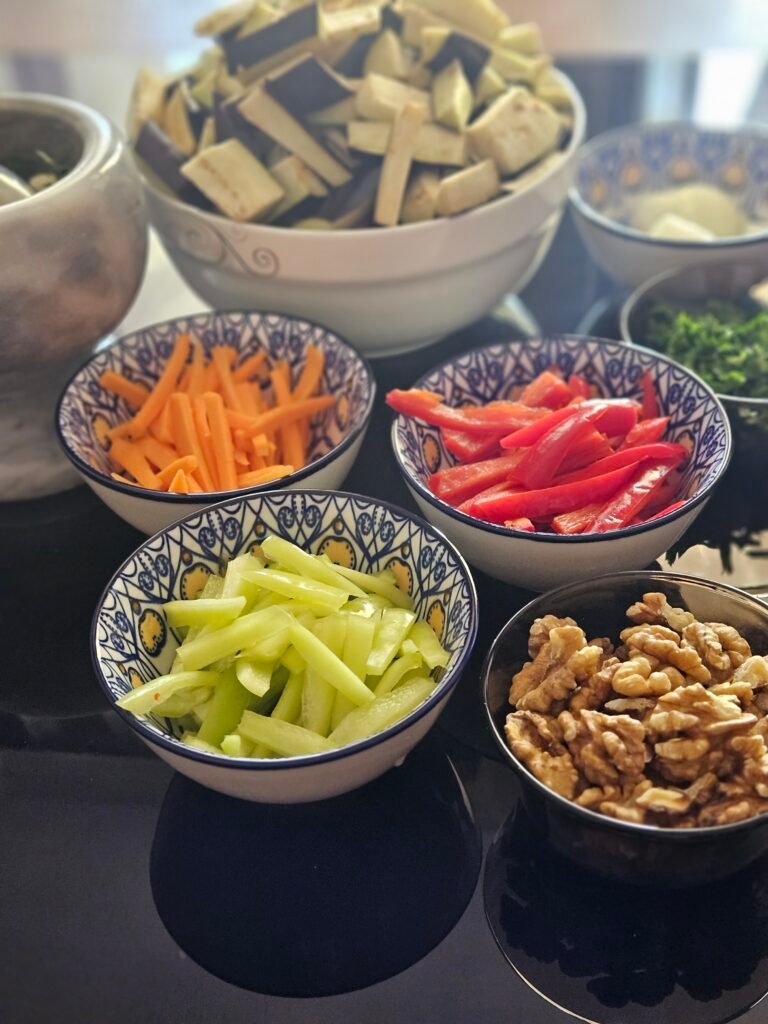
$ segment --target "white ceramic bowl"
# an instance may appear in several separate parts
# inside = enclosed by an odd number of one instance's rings
[[[756,125],[727,130],[702,127],[689,122],[648,123],[627,126],[599,134],[585,145],[577,157],[575,179],[568,196],[577,227],[589,253],[608,275],[625,284],[635,288],[653,276],[689,266],[717,262],[753,260],[768,263],[768,130]],[[611,213],[626,200],[647,190],[665,189],[694,182],[706,182],[719,187],[733,196],[751,220],[766,223],[766,229],[750,235],[699,242],[658,239],[623,224]]]
[[[154,325],[127,336],[91,357],[67,384],[57,406],[56,421],[59,439],[65,453],[88,485],[116,514],[144,533],[152,534],[185,515],[232,496],[301,486],[334,489],[340,487],[352,467],[364,439],[372,412],[376,387],[369,365],[353,348],[330,331],[308,322],[272,314],[239,313],[223,314],[199,314]],[[237,348],[239,362],[265,348],[271,361],[288,360],[293,384],[303,368],[307,346],[311,343],[325,354],[325,367],[320,392],[337,396],[337,405],[312,419],[308,466],[275,483],[237,491],[186,495],[169,494],[129,485],[111,479],[106,430],[132,415],[125,403],[103,388],[98,379],[107,368],[149,385],[157,380],[177,334],[187,332],[197,336],[207,353],[219,343]]]
[[[658,353],[617,342],[571,335],[552,338],[509,342],[470,351],[439,366],[413,386],[442,394],[447,405],[478,404],[503,398],[550,366],[557,365],[567,374],[581,374],[605,396],[640,397],[640,379],[647,369],[652,373],[663,414],[671,416],[667,439],[687,443],[692,450],[680,491],[688,500],[682,508],[644,524],[607,533],[569,536],[546,533],[530,534],[473,519],[436,497],[427,486],[429,475],[456,462],[443,445],[438,431],[398,414],[392,425],[392,444],[398,465],[415,502],[426,517],[450,538],[471,564],[494,578],[539,591],[609,571],[645,568],[673,545],[699,514],[730,461],[732,443],[729,420],[715,394],[692,373]]]
[[[561,219],[577,150],[584,138],[586,117],[582,100],[569,78],[559,76],[569,92],[575,116],[571,140],[559,163],[520,192],[459,216],[393,228],[321,232],[236,223],[180,202],[146,182],[150,215],[169,255],[186,282],[214,309],[277,309],[328,325],[369,356],[383,356],[419,348],[478,319],[500,302],[505,294],[519,290],[531,279],[545,257]]]
[[[208,574],[273,532],[312,552],[328,554],[334,561],[367,571],[379,571],[390,566],[414,599],[415,612],[434,627],[452,657],[437,687],[426,702],[394,726],[369,739],[326,754],[298,758],[270,759],[233,758],[194,750],[175,737],[170,720],[150,716],[139,718],[115,708],[155,753],[181,773],[210,788],[243,799],[272,803],[297,803],[323,799],[355,789],[396,765],[429,730],[446,704],[470,656],[477,632],[477,600],[471,575],[461,556],[443,536],[412,514],[382,502],[358,496],[322,491],[292,490],[237,498],[186,517],[146,541],[119,569],[104,592],[95,612],[91,637],[93,664],[102,688],[112,704],[136,682],[146,682],[169,670],[178,641],[166,622],[162,607],[166,601],[194,594]]]

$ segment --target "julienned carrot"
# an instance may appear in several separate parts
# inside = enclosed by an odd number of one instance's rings
[[[137,446],[147,459],[156,469],[161,470],[172,463],[178,456],[174,448],[170,445],[165,444],[152,436],[149,435],[136,442]]]
[[[291,422],[282,427],[280,431],[284,456],[287,463],[293,465],[295,470],[303,468],[306,462],[304,447],[298,422]],[[284,407],[292,404],[294,400],[290,388],[290,373],[287,363],[275,367],[271,375],[272,384],[277,404]]]
[[[147,399],[128,425],[130,437],[135,440],[145,434],[149,426],[160,413],[171,395],[188,358],[190,347],[190,339],[188,335],[182,334],[177,337],[172,353],[159,379]]]
[[[205,457],[205,461],[214,484],[214,489],[219,489],[218,479],[213,448],[203,393],[192,396],[193,417],[198,438]]]
[[[275,408],[259,416],[253,425],[245,428],[248,435],[253,436],[262,433],[268,433],[279,429],[289,423],[294,422],[322,411],[335,404],[335,398],[329,394],[296,402],[290,406],[279,408]]]
[[[243,382],[250,381],[260,369],[266,358],[266,352],[260,351],[247,358],[231,372],[234,382]]]
[[[259,415],[260,411],[260,407],[257,403],[252,386],[247,382],[235,382],[234,387],[239,403],[238,408],[247,415],[255,417]]]
[[[271,482],[289,475],[294,472],[294,467],[290,465],[275,465],[261,470],[243,474],[238,477],[238,487],[247,487],[256,486]]]
[[[193,455],[186,455],[177,459],[166,467],[157,475],[159,483],[168,486],[172,481],[178,472],[186,473],[197,471],[197,461]]]
[[[149,394],[149,389],[142,384],[129,380],[123,375],[107,369],[102,374],[99,379],[101,386],[122,398],[134,409],[139,409],[145,402]]]
[[[157,489],[158,485],[158,478],[152,470],[146,458],[139,448],[133,443],[120,438],[113,438],[110,450],[111,457],[125,469],[129,471],[140,485],[148,488]]]
[[[192,405],[189,395],[182,393],[175,393],[170,398],[172,429],[176,449],[182,455],[191,455],[195,457],[201,480],[205,489],[211,492],[215,487],[214,482],[199,438],[195,426]]]
[[[202,394],[205,369],[205,358],[203,348],[199,340],[192,337],[193,355],[189,371],[189,380],[188,393],[192,396]]]
[[[169,486],[169,493],[189,494],[189,483],[183,469],[178,469],[173,478]]]
[[[306,353],[305,365],[293,393],[295,401],[301,401],[311,396],[319,386],[323,373],[325,362],[323,353],[314,346],[309,346]]]
[[[215,346],[211,351],[211,357],[218,373],[220,388],[226,407],[233,409],[240,412],[244,412],[240,399],[236,391],[230,368],[232,359],[231,350],[224,346]]]
[[[216,465],[216,469],[220,487],[224,490],[236,489],[238,485],[234,456],[232,438],[226,416],[224,403],[220,394],[216,392],[206,392],[204,396],[207,415],[211,433],[211,437]]]
[[[173,437],[171,427],[171,410],[170,403],[167,403],[158,417],[154,420],[149,429],[150,433],[164,444],[173,444]]]

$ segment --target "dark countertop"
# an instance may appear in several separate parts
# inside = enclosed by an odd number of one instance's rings
[[[92,673],[88,649],[89,619],[106,580],[142,538],[82,487],[56,498],[0,506],[0,627],[4,656],[0,684],[0,1021],[7,1024],[319,1024],[407,1022],[552,1024],[569,1018],[558,1005],[599,1024],[708,1024],[737,1019],[747,1024],[768,1020],[768,1010],[750,1009],[768,989],[768,862],[719,887],[670,897],[602,885],[556,857],[528,829],[512,774],[497,756],[484,722],[479,687],[479,667],[492,638],[527,595],[476,574],[482,624],[475,657],[438,725],[405,764],[359,792],[308,808],[271,808],[239,803],[198,788],[157,760],[106,706]],[[610,332],[615,288],[590,263],[567,216],[548,259],[522,297],[544,332],[572,331],[588,322]],[[390,386],[406,386],[442,358],[515,332],[508,322],[491,318],[416,355],[376,363],[380,400],[368,438],[346,488],[410,505],[390,455],[384,394]],[[590,134],[642,116],[650,95],[648,66],[631,60],[564,65],[582,91],[590,114]],[[717,525],[734,508],[726,498],[714,510],[702,538],[729,548]],[[291,951],[312,949],[314,969],[299,976],[292,968]]]

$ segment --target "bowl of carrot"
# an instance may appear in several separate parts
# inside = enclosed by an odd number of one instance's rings
[[[731,432],[724,409],[713,392],[695,374],[658,353],[613,341],[575,336],[513,341],[471,351],[435,368],[410,389],[390,391],[386,400],[397,414],[392,427],[392,445],[402,475],[422,513],[449,537],[471,564],[494,577],[532,590],[542,590],[611,570],[644,568],[669,549],[700,513],[728,465],[731,453]]]
[[[86,483],[116,514],[148,535],[188,514],[231,496],[289,487],[339,488],[350,470],[364,438],[372,412],[376,386],[368,363],[347,343],[327,329],[303,320],[275,314],[234,312],[201,314],[154,325],[122,338],[93,355],[68,382],[57,406],[56,425],[62,448]]]

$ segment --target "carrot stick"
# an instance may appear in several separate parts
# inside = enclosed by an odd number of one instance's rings
[[[219,389],[220,385],[219,377],[217,372],[216,367],[213,363],[209,363],[204,369],[202,388],[203,389],[203,393],[209,391],[215,391]]]
[[[153,436],[149,435],[136,442],[137,446],[151,464],[160,470],[171,464],[174,460],[178,458],[178,454],[175,449],[170,446],[163,443]]]
[[[215,486],[196,430],[190,396],[185,394],[177,392],[170,397],[172,431],[176,447],[180,455],[193,455],[196,460],[201,479],[206,490],[213,491]]]
[[[233,455],[234,461],[236,465],[250,470],[250,461],[247,453],[243,450],[235,449]]]
[[[185,494],[189,494],[189,483],[183,469],[178,469],[171,482],[168,489],[169,493]]]
[[[164,486],[168,486],[179,472],[193,472],[198,468],[196,458],[192,455],[186,455],[177,459],[158,473],[158,481]]]
[[[162,411],[168,400],[177,382],[189,354],[190,340],[188,335],[179,335],[177,339],[172,353],[159,379],[143,405],[128,424],[130,437],[134,440],[144,435],[152,422]]]
[[[160,415],[154,420],[149,429],[149,433],[159,441],[164,444],[173,445],[173,437],[171,429],[170,408],[170,404],[167,403]]]
[[[325,362],[323,353],[313,346],[308,346],[305,364],[298,382],[294,391],[294,397],[297,401],[305,399],[311,396],[319,386],[322,376]]]
[[[258,434],[250,439],[254,453],[262,457],[266,457],[275,453],[275,446],[268,438],[266,434]]]
[[[188,391],[190,395],[195,395],[202,394],[203,388],[205,365],[205,361],[203,348],[199,340],[193,336],[192,339],[193,353],[192,360],[189,371],[189,382]]]
[[[231,372],[235,382],[244,382],[250,380],[257,372],[260,369],[266,358],[266,352],[262,350],[254,354],[247,358]]]
[[[259,416],[255,417],[230,409],[225,409],[225,416],[229,427],[234,430],[244,430],[252,426],[258,422]]]
[[[204,396],[216,464],[216,471],[220,486],[224,490],[236,489],[238,485],[234,459],[232,440],[222,397],[219,393],[206,392]]]
[[[209,424],[205,407],[205,401],[202,394],[192,395],[193,415],[198,438],[205,457],[205,461],[216,490],[221,489],[216,472],[216,463]]]
[[[277,480],[289,475],[294,472],[294,467],[290,465],[275,465],[261,470],[247,473],[239,476],[237,482],[238,487],[246,487],[257,486]]]
[[[259,413],[263,411],[263,402],[261,390],[261,386],[257,383],[251,383],[249,386],[251,391],[254,403]]]
[[[120,438],[114,438],[112,442],[109,454],[117,463],[130,472],[141,486],[157,490],[160,483],[159,479],[152,470],[143,453],[135,444]]]
[[[238,407],[245,414],[255,417],[259,415],[261,410],[255,399],[252,387],[246,382],[234,383],[235,392],[240,403]]]
[[[132,486],[138,486],[136,480],[130,480],[124,476],[120,474],[115,472],[110,473],[111,478],[119,482]]]
[[[228,350],[223,346],[217,346],[212,349],[211,356],[217,371],[220,382],[225,405],[229,408],[240,412],[244,412],[238,395],[236,391],[230,368],[231,359]]]
[[[297,469],[303,468],[306,462],[304,446],[302,443],[299,422],[292,422],[281,427],[280,434],[282,442],[283,456],[286,462],[291,464]],[[293,401],[289,384],[289,372],[287,364],[274,368],[271,375],[272,384],[278,406],[290,406]]]
[[[273,409],[260,415],[250,426],[244,426],[246,433],[250,436],[279,429],[287,423],[292,423],[327,409],[335,404],[336,399],[331,395],[323,395],[314,398],[310,398],[298,401],[289,406]]]
[[[146,400],[149,394],[149,390],[145,385],[128,380],[124,375],[107,369],[101,375],[99,379],[101,386],[122,398],[134,409],[140,408]]]
[[[201,483],[197,476],[193,473],[188,471],[185,474],[189,487],[190,493],[196,492],[205,493],[206,489]]]

